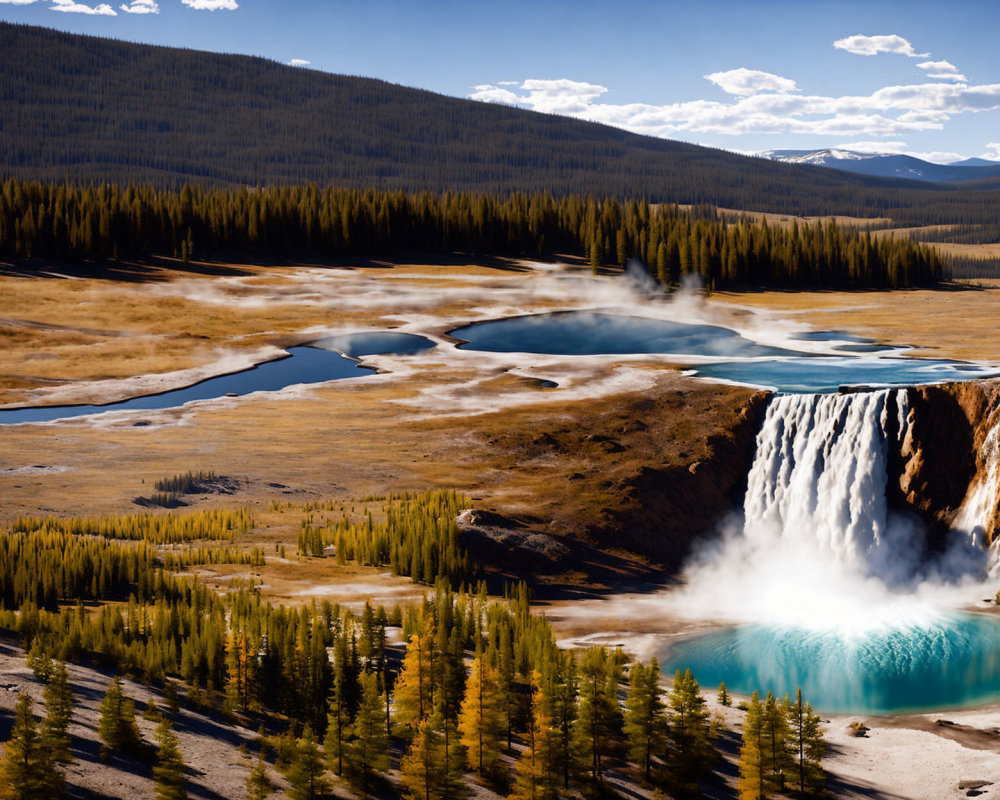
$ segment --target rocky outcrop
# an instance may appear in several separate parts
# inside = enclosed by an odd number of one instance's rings
[[[717,532],[724,517],[742,506],[748,474],[754,460],[756,437],[761,425],[770,394],[759,392],[752,396],[732,420],[720,420],[720,427],[705,438],[703,455],[687,464],[647,465],[620,481],[614,490],[626,499],[621,506],[609,512],[605,524],[595,528],[598,536],[614,531],[620,546],[654,559],[672,571],[680,568],[696,542]]]
[[[898,450],[890,454],[889,469],[890,503],[894,508],[915,512],[927,525],[930,548],[942,548],[948,530],[954,525],[962,506],[980,483],[989,480],[990,453],[985,445],[990,432],[1000,421],[1000,380],[990,380],[911,388],[906,391],[907,415]],[[987,512],[983,528],[990,542],[1000,531],[1000,516],[995,506]]]

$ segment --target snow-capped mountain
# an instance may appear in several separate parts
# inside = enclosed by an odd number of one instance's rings
[[[1000,162],[992,162],[982,159],[968,159],[964,161],[945,165],[932,163],[910,156],[893,153],[870,153],[831,148],[818,150],[773,150],[760,153],[762,157],[781,162],[804,165],[823,166],[856,173],[881,177],[890,177],[932,182],[956,182],[1000,177]]]

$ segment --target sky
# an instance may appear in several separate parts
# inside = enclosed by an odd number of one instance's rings
[[[640,133],[743,152],[834,147],[874,152],[900,152],[943,163],[974,156],[1000,160],[1000,3],[995,0],[837,0],[531,0],[135,0],[100,3],[89,0],[0,0],[0,19],[140,42],[262,56],[301,68],[378,78],[441,93],[598,121]]]

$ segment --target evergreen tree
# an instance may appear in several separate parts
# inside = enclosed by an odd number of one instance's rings
[[[5,800],[57,800],[65,795],[65,785],[61,771],[56,769],[51,754],[43,744],[32,711],[32,701],[27,695],[21,694],[15,707],[11,736],[4,746],[3,754],[0,760],[0,799]]]
[[[106,692],[100,706],[100,715],[98,732],[103,744],[102,752],[106,754],[116,753],[121,754],[136,754],[141,746],[142,740],[136,723],[134,702],[124,694],[120,680],[116,675]]]
[[[763,742],[768,784],[773,792],[784,792],[786,770],[791,766],[788,716],[791,713],[786,700],[784,704],[778,702],[769,690],[763,704],[763,725],[764,731]]]
[[[695,782],[706,773],[710,765],[712,751],[709,743],[708,712],[698,684],[690,670],[682,671],[678,669],[669,695],[668,736],[671,746],[672,779],[676,781],[678,791],[687,792],[691,790]]]
[[[373,776],[387,771],[389,766],[389,744],[383,718],[384,696],[380,693],[377,675],[373,672],[364,672],[361,677],[361,700],[351,728],[353,736],[347,747],[348,765],[347,771],[353,785],[360,789],[363,797],[367,798]]]
[[[726,686],[724,682],[722,682],[719,687],[718,694],[718,700],[719,704],[725,707],[731,707],[732,701]]]
[[[620,712],[616,698],[617,684],[621,674],[621,666],[617,657],[608,654],[606,648],[592,648],[584,652],[579,664],[579,701],[578,714],[575,724],[575,740],[581,761],[580,765],[589,775],[590,782],[599,783],[603,780],[604,761],[620,731]]]
[[[511,800],[553,800],[557,795],[557,788],[559,777],[555,762],[556,746],[551,719],[545,714],[543,701],[537,689],[537,681],[533,681],[532,711],[524,737],[525,747],[518,759],[515,772],[515,787],[510,796]]]
[[[181,755],[177,738],[169,721],[165,717],[158,726],[156,731],[157,749],[157,762],[153,770],[156,789],[156,800],[187,800],[184,777],[185,766]]]
[[[437,754],[439,732],[432,728],[432,718],[423,718],[419,722],[407,752],[400,761],[400,779],[408,796],[416,800],[435,800],[439,797],[438,793],[440,766],[436,758]]]
[[[821,762],[825,749],[825,745],[818,715],[814,714],[811,705],[803,701],[800,687],[796,693],[796,701],[788,706],[788,717],[793,763],[792,773],[800,796],[818,795],[822,793],[825,777]]]
[[[740,800],[765,800],[768,796],[766,789],[766,769],[764,749],[764,724],[763,707],[755,690],[750,700],[744,721],[739,766],[738,789]]]
[[[661,699],[659,683],[660,674],[658,661],[654,658],[647,669],[640,661],[633,664],[630,670],[630,683],[626,701],[624,720],[624,732],[628,748],[629,759],[637,764],[646,780],[651,780],[652,756],[662,748],[664,736],[664,721],[663,717],[664,705]]]
[[[328,789],[328,784],[323,775],[325,767],[321,751],[311,727],[307,724],[298,743],[293,761],[286,776],[291,786],[289,794],[290,800],[316,800],[324,795]]]
[[[267,764],[262,754],[256,761],[251,769],[246,782],[247,800],[267,800],[272,791],[273,785],[269,777],[268,772]]]
[[[499,758],[500,748],[500,738],[503,728],[503,704],[494,670],[480,651],[474,659],[467,683],[459,717],[458,728],[462,743],[466,749],[469,767],[483,776],[492,772]]]
[[[47,748],[54,760],[66,764],[72,760],[69,749],[70,741],[67,730],[73,712],[73,700],[68,678],[68,673],[64,662],[59,662],[54,665],[50,679],[44,691],[46,710],[46,716],[43,722],[41,735],[43,746]]]

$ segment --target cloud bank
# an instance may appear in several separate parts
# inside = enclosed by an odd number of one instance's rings
[[[855,35],[836,40],[833,44],[835,48],[859,55],[872,56],[881,53],[898,54],[910,57],[927,57],[929,53],[917,54],[909,41],[899,35],[877,35],[873,36]]]
[[[1000,83],[971,85],[954,64],[945,60],[927,61],[915,65],[920,71],[920,82],[882,87],[867,95],[804,95],[795,80],[769,72],[743,67],[706,74],[704,78],[732,97],[729,101],[697,100],[659,105],[643,103],[615,104],[600,101],[609,90],[605,86],[563,78],[508,81],[477,85],[469,97],[475,100],[514,105],[546,113],[560,114],[620,127],[641,134],[663,137],[698,133],[739,135],[748,134],[804,134],[842,137],[887,137],[916,132],[941,129],[952,116],[973,112],[1000,109]],[[930,55],[916,52],[910,41],[894,34],[874,36],[855,35],[834,41],[833,47],[858,55],[898,54],[916,58]]]
[[[297,58],[292,58],[288,63],[289,66],[302,67],[307,66],[312,63],[308,60]]]
[[[112,7],[104,2],[96,6],[91,6],[75,2],[74,0],[52,0],[53,4],[50,10],[71,13],[78,13],[90,15],[113,16],[118,16]]]

